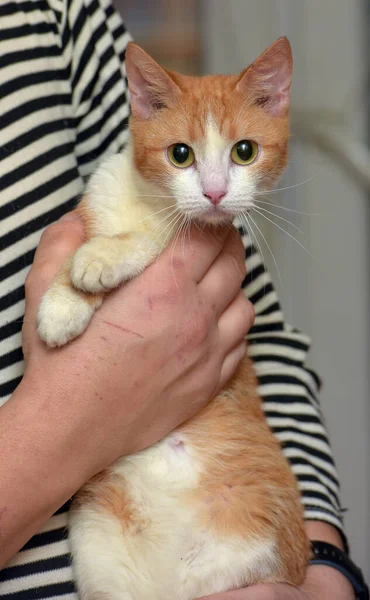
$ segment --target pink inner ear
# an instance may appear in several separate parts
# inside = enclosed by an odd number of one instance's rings
[[[161,67],[148,55],[140,48],[131,43],[128,47],[126,54],[126,70],[129,86],[132,112],[137,116],[144,119],[148,119],[159,109],[175,104],[180,94],[180,89],[162,67]]]
[[[275,116],[279,116],[286,110],[289,105],[291,77],[292,71],[292,61],[290,45],[286,38],[281,38],[273,44],[248,68],[243,72],[236,87],[239,92],[254,96],[254,103]]]
[[[261,71],[260,75],[262,80],[263,94],[256,99],[256,103],[264,107],[277,117],[288,107],[290,95],[291,73],[288,65],[283,64],[278,67],[270,69],[266,72]]]

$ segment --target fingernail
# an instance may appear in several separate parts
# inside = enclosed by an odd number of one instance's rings
[[[62,216],[59,220],[59,222],[63,222],[62,223],[70,221],[75,221],[79,219],[79,218],[76,212],[74,211],[70,212],[69,212]]]

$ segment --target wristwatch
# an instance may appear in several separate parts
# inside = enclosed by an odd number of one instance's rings
[[[354,588],[356,600],[370,600],[369,589],[365,581],[361,571],[353,562],[346,553],[337,547],[325,542],[319,541],[312,541],[311,544],[313,554],[313,558],[309,561],[311,565],[324,565],[329,566],[339,571],[347,578]]]

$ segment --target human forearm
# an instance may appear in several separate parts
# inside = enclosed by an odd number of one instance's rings
[[[0,436],[1,455],[0,470],[0,568],[37,532],[47,520],[82,484],[88,476],[87,470],[75,443],[71,443],[73,434],[70,424],[59,418],[55,410],[55,393],[46,381],[43,389],[35,389],[28,380],[20,385],[8,402],[0,408],[1,431]]]

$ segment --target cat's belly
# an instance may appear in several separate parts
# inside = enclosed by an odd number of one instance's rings
[[[229,535],[224,539],[201,524],[199,517],[200,506],[198,500],[194,501],[192,493],[199,484],[200,468],[182,436],[175,432],[155,446],[133,457],[118,461],[106,479],[99,478],[95,492],[91,485],[71,513],[70,532],[74,564],[81,600],[183,600],[191,600],[209,594],[236,588],[252,581],[268,578],[276,569],[276,552],[274,540],[247,541],[240,535]]]

